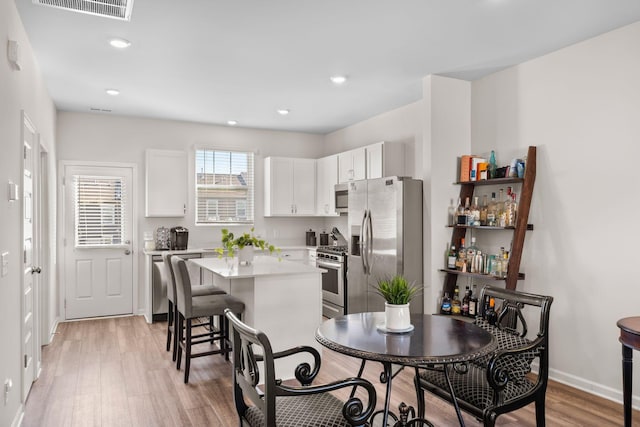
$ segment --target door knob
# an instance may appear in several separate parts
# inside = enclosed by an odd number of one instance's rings
[[[42,268],[33,266],[31,269],[31,274],[36,274],[36,273],[40,274],[41,273],[41,269]]]
[[[127,249],[124,251],[125,255],[130,255],[131,253],[132,252],[128,249]]]

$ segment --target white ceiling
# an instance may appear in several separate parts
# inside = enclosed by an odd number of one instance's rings
[[[58,110],[88,112],[92,108],[112,110],[112,114],[170,119],[226,125],[227,120],[237,120],[240,127],[327,133],[421,99],[421,78],[432,73],[471,80],[613,29],[640,20],[640,0],[187,0],[135,0],[129,22],[34,5],[31,0],[15,0],[47,85]],[[108,40],[114,36],[131,40],[131,47],[122,51],[109,47]],[[337,87],[329,81],[330,75],[348,74],[347,84]],[[118,88],[122,93],[115,97],[105,94],[107,88]],[[277,114],[278,107],[292,110],[288,117]]]

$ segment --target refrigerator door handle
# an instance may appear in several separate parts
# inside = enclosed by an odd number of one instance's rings
[[[367,212],[365,209],[363,217],[360,234],[360,239],[359,243],[360,247],[360,255],[362,264],[363,272],[366,276],[367,272],[366,253],[367,244],[366,246],[366,226]]]
[[[372,264],[373,256],[373,232],[371,215],[371,211],[369,209],[368,213],[368,217],[367,234],[368,232],[367,241],[367,248],[368,252],[367,257],[367,266],[370,275],[371,273]]]

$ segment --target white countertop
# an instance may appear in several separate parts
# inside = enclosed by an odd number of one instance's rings
[[[144,255],[161,255],[164,253],[169,253],[178,255],[183,254],[208,253],[216,253],[215,248],[190,248],[186,250],[174,250],[170,251],[166,250],[143,250]],[[279,246],[278,248],[283,251],[290,250],[316,250],[318,246],[303,246],[305,245],[297,246],[294,245],[290,246]]]
[[[324,270],[304,264],[285,260],[278,260],[278,258],[271,256],[255,256],[253,262],[248,265],[238,265],[238,258],[204,258],[190,259],[189,261],[222,277],[230,279],[245,278],[250,278],[281,275],[303,274],[312,273],[322,273]]]

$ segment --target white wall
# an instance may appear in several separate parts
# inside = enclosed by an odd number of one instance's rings
[[[495,149],[501,163],[525,153],[528,145],[538,145],[537,174],[530,218],[536,229],[526,235],[522,267],[527,277],[517,286],[522,290],[551,295],[555,298],[551,311],[550,359],[551,377],[621,401],[621,354],[616,321],[622,317],[639,315],[640,282],[637,275],[639,230],[633,217],[640,207],[637,167],[640,150],[640,24],[636,23],[473,82],[472,89],[472,151],[480,153]],[[640,383],[636,380],[634,387],[637,396]]]
[[[263,159],[268,156],[315,158],[320,157],[323,149],[323,137],[319,135],[246,129],[173,121],[136,118],[97,114],[60,112],[58,116],[58,156],[60,160],[71,160],[136,163],[138,167],[137,209],[139,214],[137,239],[142,250],[143,232],[153,232],[157,227],[181,225],[189,229],[189,246],[210,248],[220,246],[220,226],[195,226],[194,199],[195,190],[190,193],[187,213],[184,218],[144,218],[145,149],[182,149],[189,153],[189,188],[194,188],[194,147],[206,147],[255,151],[256,155],[255,231],[270,242],[281,246],[292,245],[304,245],[305,230],[312,228],[318,232],[326,225],[323,218],[264,218],[263,177]],[[138,282],[143,283],[143,255],[138,253],[139,269]],[[238,227],[233,229],[248,231],[248,227]],[[139,295],[140,305],[144,304],[143,296]]]
[[[0,425],[9,426],[18,420],[22,410],[20,399],[21,391],[21,343],[20,336],[22,263],[21,258],[21,202],[8,202],[6,190],[8,180],[20,184],[22,172],[21,159],[22,145],[21,136],[22,124],[21,113],[23,109],[36,127],[49,154],[51,177],[47,183],[55,196],[55,138],[55,109],[42,81],[40,72],[13,1],[1,1],[0,6],[0,188],[0,252],[9,252],[10,261],[8,275],[0,278],[0,340],[2,347],[0,354],[0,384],[4,384],[5,379],[11,379],[14,385],[6,405],[0,403]],[[6,46],[9,39],[18,41],[21,47],[22,71],[15,70],[7,60]],[[51,259],[50,283],[42,283],[42,289],[55,289],[55,265]],[[54,323],[56,315],[53,311],[45,321],[47,330]],[[55,220],[54,202],[49,214]]]

